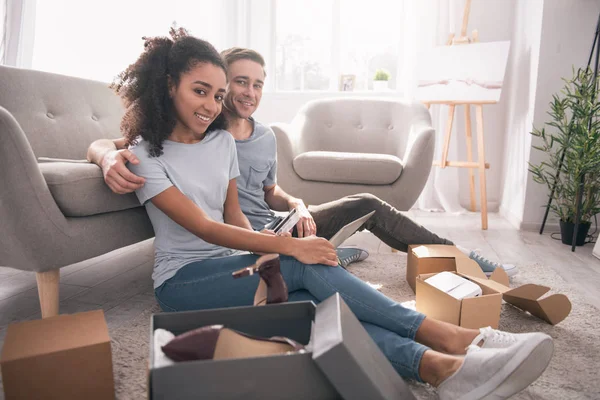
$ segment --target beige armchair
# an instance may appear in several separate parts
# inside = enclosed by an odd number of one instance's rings
[[[386,201],[399,210],[407,210],[415,203],[427,180],[431,169],[435,140],[429,112],[423,104],[390,99],[358,98],[334,98],[309,102],[301,109],[290,124],[271,124],[277,139],[278,173],[278,184],[291,195],[301,198],[308,204],[319,204],[357,193],[371,193]]]

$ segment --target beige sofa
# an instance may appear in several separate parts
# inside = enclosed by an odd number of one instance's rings
[[[59,268],[152,237],[154,233],[145,209],[140,206],[135,194],[116,195],[105,185],[100,168],[83,160],[90,143],[96,139],[121,137],[119,126],[123,111],[120,99],[103,83],[48,73],[0,66],[0,230],[0,266],[36,272],[43,317],[58,314]]]
[[[271,124],[277,138],[278,184],[291,194],[302,199],[308,204],[319,204],[337,199],[344,196],[364,192],[374,194],[400,210],[407,210],[415,203],[427,180],[431,169],[435,140],[429,112],[421,103],[387,99],[359,98],[333,98],[309,102],[301,109],[290,124]]]

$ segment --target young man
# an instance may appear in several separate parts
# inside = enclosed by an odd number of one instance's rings
[[[296,227],[298,237],[314,235],[330,238],[344,225],[372,211],[377,211],[363,226],[385,243],[398,250],[406,252],[409,244],[454,244],[448,240],[440,237],[420,225],[384,201],[371,194],[357,194],[319,205],[306,207],[303,201],[288,194],[278,185],[276,179],[277,165],[275,137],[273,131],[251,118],[260,104],[266,74],[264,69],[265,63],[263,57],[254,50],[240,48],[231,48],[221,53],[228,67],[228,89],[223,110],[228,122],[228,130],[235,139],[241,176],[237,180],[240,205],[253,229],[261,230],[276,218],[273,211],[288,211],[296,208],[301,217]],[[131,173],[125,166],[126,162],[138,163],[137,158],[124,147],[124,139],[113,140],[100,140],[93,143],[88,150],[88,160],[101,166],[107,184],[115,193],[129,193],[143,185],[144,180]],[[340,248],[338,253],[342,266],[364,259],[369,255],[366,251],[355,248]],[[484,258],[475,251],[456,246],[478,263],[484,272],[489,275],[500,265]],[[503,267],[510,277],[518,272],[515,266],[504,263]]]

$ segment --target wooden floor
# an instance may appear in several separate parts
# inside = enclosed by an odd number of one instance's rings
[[[491,259],[523,266],[534,263],[539,263],[550,266],[567,281],[576,282],[592,304],[600,309],[600,261],[591,254],[593,245],[589,244],[571,254],[570,247],[550,238],[549,233],[541,236],[537,233],[518,231],[497,214],[489,214],[489,231],[480,230],[480,214],[451,215],[436,213],[417,212],[412,214],[416,220],[439,235],[465,247],[480,249],[485,256]],[[152,289],[152,240],[117,250],[102,256],[61,269],[60,313],[69,313],[103,308],[110,330],[115,328],[155,302]],[[10,322],[39,318],[40,314],[35,277],[33,273],[0,267],[0,347],[3,342],[7,326]],[[372,252],[390,252],[389,248],[368,232],[363,232],[352,237],[349,242],[363,246]]]

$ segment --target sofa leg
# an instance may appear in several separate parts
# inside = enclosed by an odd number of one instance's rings
[[[58,315],[59,311],[59,285],[60,273],[58,269],[42,272],[37,272],[36,275],[42,318],[46,318]]]

